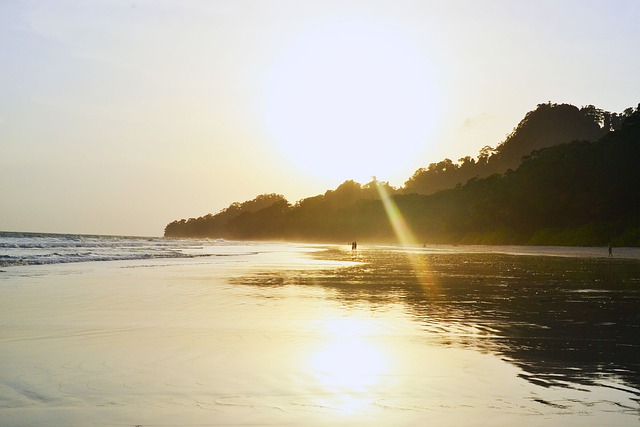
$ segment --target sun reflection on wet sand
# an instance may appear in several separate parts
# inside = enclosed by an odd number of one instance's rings
[[[318,346],[309,359],[309,363],[312,376],[317,382],[317,386],[325,392],[318,396],[318,405],[332,408],[346,415],[360,414],[372,405],[375,388],[382,386],[384,375],[388,370],[391,362],[389,354],[375,337],[376,332],[380,332],[380,328],[373,320],[362,317],[329,317],[319,321],[322,332],[326,339],[324,343]]]
[[[355,425],[405,418],[414,422],[425,416],[426,410],[435,421],[449,408],[458,407],[460,420],[468,422],[466,409],[485,404],[483,392],[507,400],[503,393],[506,388],[515,396],[520,393],[519,385],[505,380],[516,376],[517,369],[492,355],[479,353],[472,350],[435,345],[436,334],[420,333],[413,322],[400,310],[384,312],[341,308],[329,311],[314,320],[309,330],[314,336],[315,343],[310,346],[306,364],[308,387],[313,391],[300,400],[308,407],[318,408],[313,421],[319,421],[330,415],[338,424]]]
[[[312,364],[320,381],[324,386],[333,391],[348,392],[352,391],[356,392],[365,391],[379,382],[379,376],[383,370],[386,361],[380,349],[360,338],[348,340],[339,340],[328,344],[326,348],[314,355]]]

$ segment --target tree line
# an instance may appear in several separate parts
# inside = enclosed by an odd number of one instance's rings
[[[335,189],[291,204],[280,194],[265,194],[243,203],[235,203],[215,214],[171,222],[165,229],[165,237],[194,237],[345,242],[355,240],[363,241],[392,242],[397,240],[381,198],[390,197],[418,241],[424,243],[537,244],[558,245],[604,245],[612,241],[615,245],[640,246],[640,192],[635,188],[640,180],[640,107],[627,109],[621,114],[612,114],[591,106],[579,108],[570,105],[546,103],[529,113],[497,148],[485,147],[476,158],[467,157],[454,164],[449,158],[419,170],[399,190],[374,179],[365,185],[348,180]]]

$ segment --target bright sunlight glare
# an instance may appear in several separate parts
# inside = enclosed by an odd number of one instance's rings
[[[385,365],[385,360],[381,351],[365,339],[352,337],[348,339],[336,339],[315,355],[313,362],[313,366],[320,382],[329,390],[350,393],[365,391],[377,383]]]
[[[341,396],[336,400],[316,403],[339,408],[345,415],[363,411],[370,403],[371,394],[377,387],[382,386],[381,380],[390,367],[389,355],[376,341],[376,335],[379,328],[373,319],[355,316],[322,319],[319,325],[327,339],[312,355],[310,359],[310,368],[317,380],[317,385],[323,388],[329,396]]]
[[[314,28],[301,35],[285,49],[273,65],[265,81],[264,115],[270,138],[284,157],[306,175],[334,181],[352,179],[364,183],[374,174],[391,180],[396,175],[405,177],[417,155],[427,151],[437,98],[437,89],[425,54],[393,28],[362,22],[341,22]]]

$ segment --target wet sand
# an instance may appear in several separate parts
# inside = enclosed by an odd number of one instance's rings
[[[311,252],[309,246],[231,258],[94,263],[10,268],[0,278],[0,367],[0,424],[4,426],[70,426],[365,425],[576,425],[636,425],[640,420],[640,369],[636,360],[639,348],[640,267],[637,261],[478,253],[471,251],[401,251],[394,248],[368,248],[361,245],[356,252],[337,246],[321,252]]]

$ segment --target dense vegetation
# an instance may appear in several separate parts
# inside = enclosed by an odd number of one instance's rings
[[[520,164],[523,157],[536,150],[575,140],[595,141],[610,130],[617,130],[620,126],[620,119],[618,115],[602,111],[591,105],[579,109],[571,104],[539,104],[536,109],[526,114],[524,118],[507,138],[495,148],[488,146],[483,147],[476,159],[469,156],[463,157],[456,163],[447,158],[439,162],[430,164],[427,168],[419,168],[405,184],[402,190],[405,193],[431,194],[439,190],[452,188],[473,178],[484,178],[496,173],[504,173],[510,169],[516,169]]]
[[[612,241],[615,245],[640,246],[640,191],[636,188],[640,178],[640,105],[619,115],[608,113],[591,106],[580,108],[549,103],[540,105],[526,116],[502,144],[495,148],[485,147],[475,160],[467,156],[457,164],[448,159],[419,170],[399,190],[375,180],[364,185],[349,180],[322,195],[304,199],[292,205],[283,196],[275,194],[262,195],[253,200],[234,204],[216,214],[172,222],[164,229],[167,237],[218,237],[232,239],[282,239],[316,241],[395,241],[396,237],[390,224],[381,198],[389,194],[419,242],[438,243],[605,245]]]

